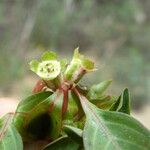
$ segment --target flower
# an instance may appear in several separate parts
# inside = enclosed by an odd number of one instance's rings
[[[59,61],[57,61],[57,57],[55,53],[50,51],[46,52],[42,55],[41,60],[39,63],[37,60],[33,60],[29,63],[30,67],[30,71],[31,70],[34,72],[40,77],[44,80],[48,81],[51,80],[55,79],[60,73],[61,71],[61,66]]]

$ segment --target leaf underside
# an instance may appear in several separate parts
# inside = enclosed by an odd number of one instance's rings
[[[128,115],[118,112],[114,112],[106,111],[99,109],[88,101],[85,97],[79,94],[78,95],[80,98],[81,102],[87,118],[86,121],[83,133],[83,136],[84,146],[86,150],[101,150],[99,149],[106,150],[149,150],[150,148],[150,132],[141,124],[136,120]]]

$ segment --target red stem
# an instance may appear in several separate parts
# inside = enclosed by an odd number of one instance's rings
[[[36,83],[35,87],[34,87],[32,92],[35,93],[41,92],[42,91],[45,86],[46,88],[46,85],[44,81],[42,80],[40,80]]]
[[[62,112],[62,116],[67,112],[68,104],[68,91],[70,90],[66,89],[64,90],[63,91],[64,95],[63,99]]]

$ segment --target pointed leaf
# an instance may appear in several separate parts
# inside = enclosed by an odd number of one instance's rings
[[[122,95],[120,95],[115,103],[111,106],[110,111],[116,111],[128,114],[130,114],[130,102],[129,93],[128,89],[125,89]]]
[[[23,150],[23,145],[21,137],[15,127],[12,123],[12,116],[13,118],[12,114],[9,114],[0,119],[0,150]]]
[[[108,81],[104,81],[96,85],[93,85],[90,89],[87,95],[90,100],[95,99],[97,99],[102,96],[102,93],[107,89],[110,84],[111,84],[112,80],[106,80]]]
[[[99,109],[88,101],[83,95],[80,95],[76,90],[76,92],[80,99],[84,110],[86,115],[86,122],[85,127],[83,132],[83,136],[84,146],[86,150],[101,150],[99,149],[108,150],[135,150],[133,149],[140,150],[149,150],[150,148],[150,131],[148,130],[141,124],[136,120],[128,115],[122,113],[116,112],[106,111]]]
[[[121,95],[120,95],[115,103],[111,106],[110,111],[117,111],[120,105],[121,99]]]
[[[78,144],[68,137],[66,136],[62,137],[61,137],[55,141],[46,146],[43,150],[78,150],[79,146]]]
[[[122,104],[121,108],[117,111],[125,113],[130,114],[130,103],[129,92],[127,88],[126,88],[123,93],[122,98]]]

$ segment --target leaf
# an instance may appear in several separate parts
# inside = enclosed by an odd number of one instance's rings
[[[89,102],[86,98],[77,91],[76,92],[80,99],[81,103],[86,115],[86,121],[85,126],[83,132],[83,139],[85,150],[137,150],[149,150],[150,148],[150,131],[146,129],[143,125],[133,118],[123,113],[117,112],[106,111],[99,109],[94,105]]]
[[[56,53],[55,53],[51,51],[48,51],[44,53],[41,58],[42,61],[52,60],[56,60],[57,58],[57,57]]]
[[[82,135],[83,131],[80,129],[72,126],[66,125],[65,124],[64,129],[65,133],[71,138],[75,141],[81,145],[83,145]]]
[[[14,123],[24,139],[25,140],[31,140],[44,138],[48,136],[49,137],[52,139],[55,139],[60,134],[62,123],[62,110],[61,112],[63,97],[63,93],[59,92],[61,91],[56,91],[56,92],[52,94],[52,92],[43,92],[30,96],[24,100],[20,103],[16,111],[16,114],[14,118]]]
[[[130,101],[129,92],[127,88],[123,91],[123,94],[119,96],[119,97],[115,103],[111,106],[110,111],[116,111],[128,114],[130,114]]]
[[[79,146],[78,144],[68,137],[66,136],[62,137],[61,137],[53,142],[46,146],[43,150],[78,150]]]
[[[106,110],[109,110],[113,103],[114,103],[114,99],[110,96],[109,95],[107,96],[102,96],[102,97],[98,99],[92,100],[90,102],[98,107],[98,108]]]
[[[49,107],[50,106],[46,103],[50,103],[48,98],[51,94],[52,96],[52,92],[41,92],[37,94],[34,94],[21,101],[18,106],[16,110],[16,113],[13,119],[13,121],[16,127],[22,136],[24,140],[26,140],[34,138],[34,135],[33,138],[29,132],[28,134],[27,128],[31,121],[38,116],[45,113]]]
[[[122,98],[122,104],[121,108],[117,111],[125,113],[130,114],[130,103],[129,92],[127,88],[126,88],[123,93]]]
[[[108,81],[104,81],[98,84],[92,86],[89,91],[87,95],[87,96],[90,100],[95,99],[99,99],[102,95],[103,92],[107,89],[110,84],[111,84],[112,80],[106,80]]]
[[[7,115],[0,119],[0,150],[23,150],[23,145],[21,137],[15,127],[12,123],[12,116],[13,118],[12,114],[7,114]]]
[[[121,95],[120,95],[115,103],[111,106],[110,111],[117,111],[119,107],[121,100]]]
[[[43,92],[39,92],[41,93],[34,94],[30,96],[29,96],[26,98],[22,100],[21,101],[18,106],[17,108],[17,112],[27,112],[34,108],[35,107],[37,107],[35,106],[42,102],[46,99],[51,95],[53,94],[53,93],[49,91],[45,91]]]

